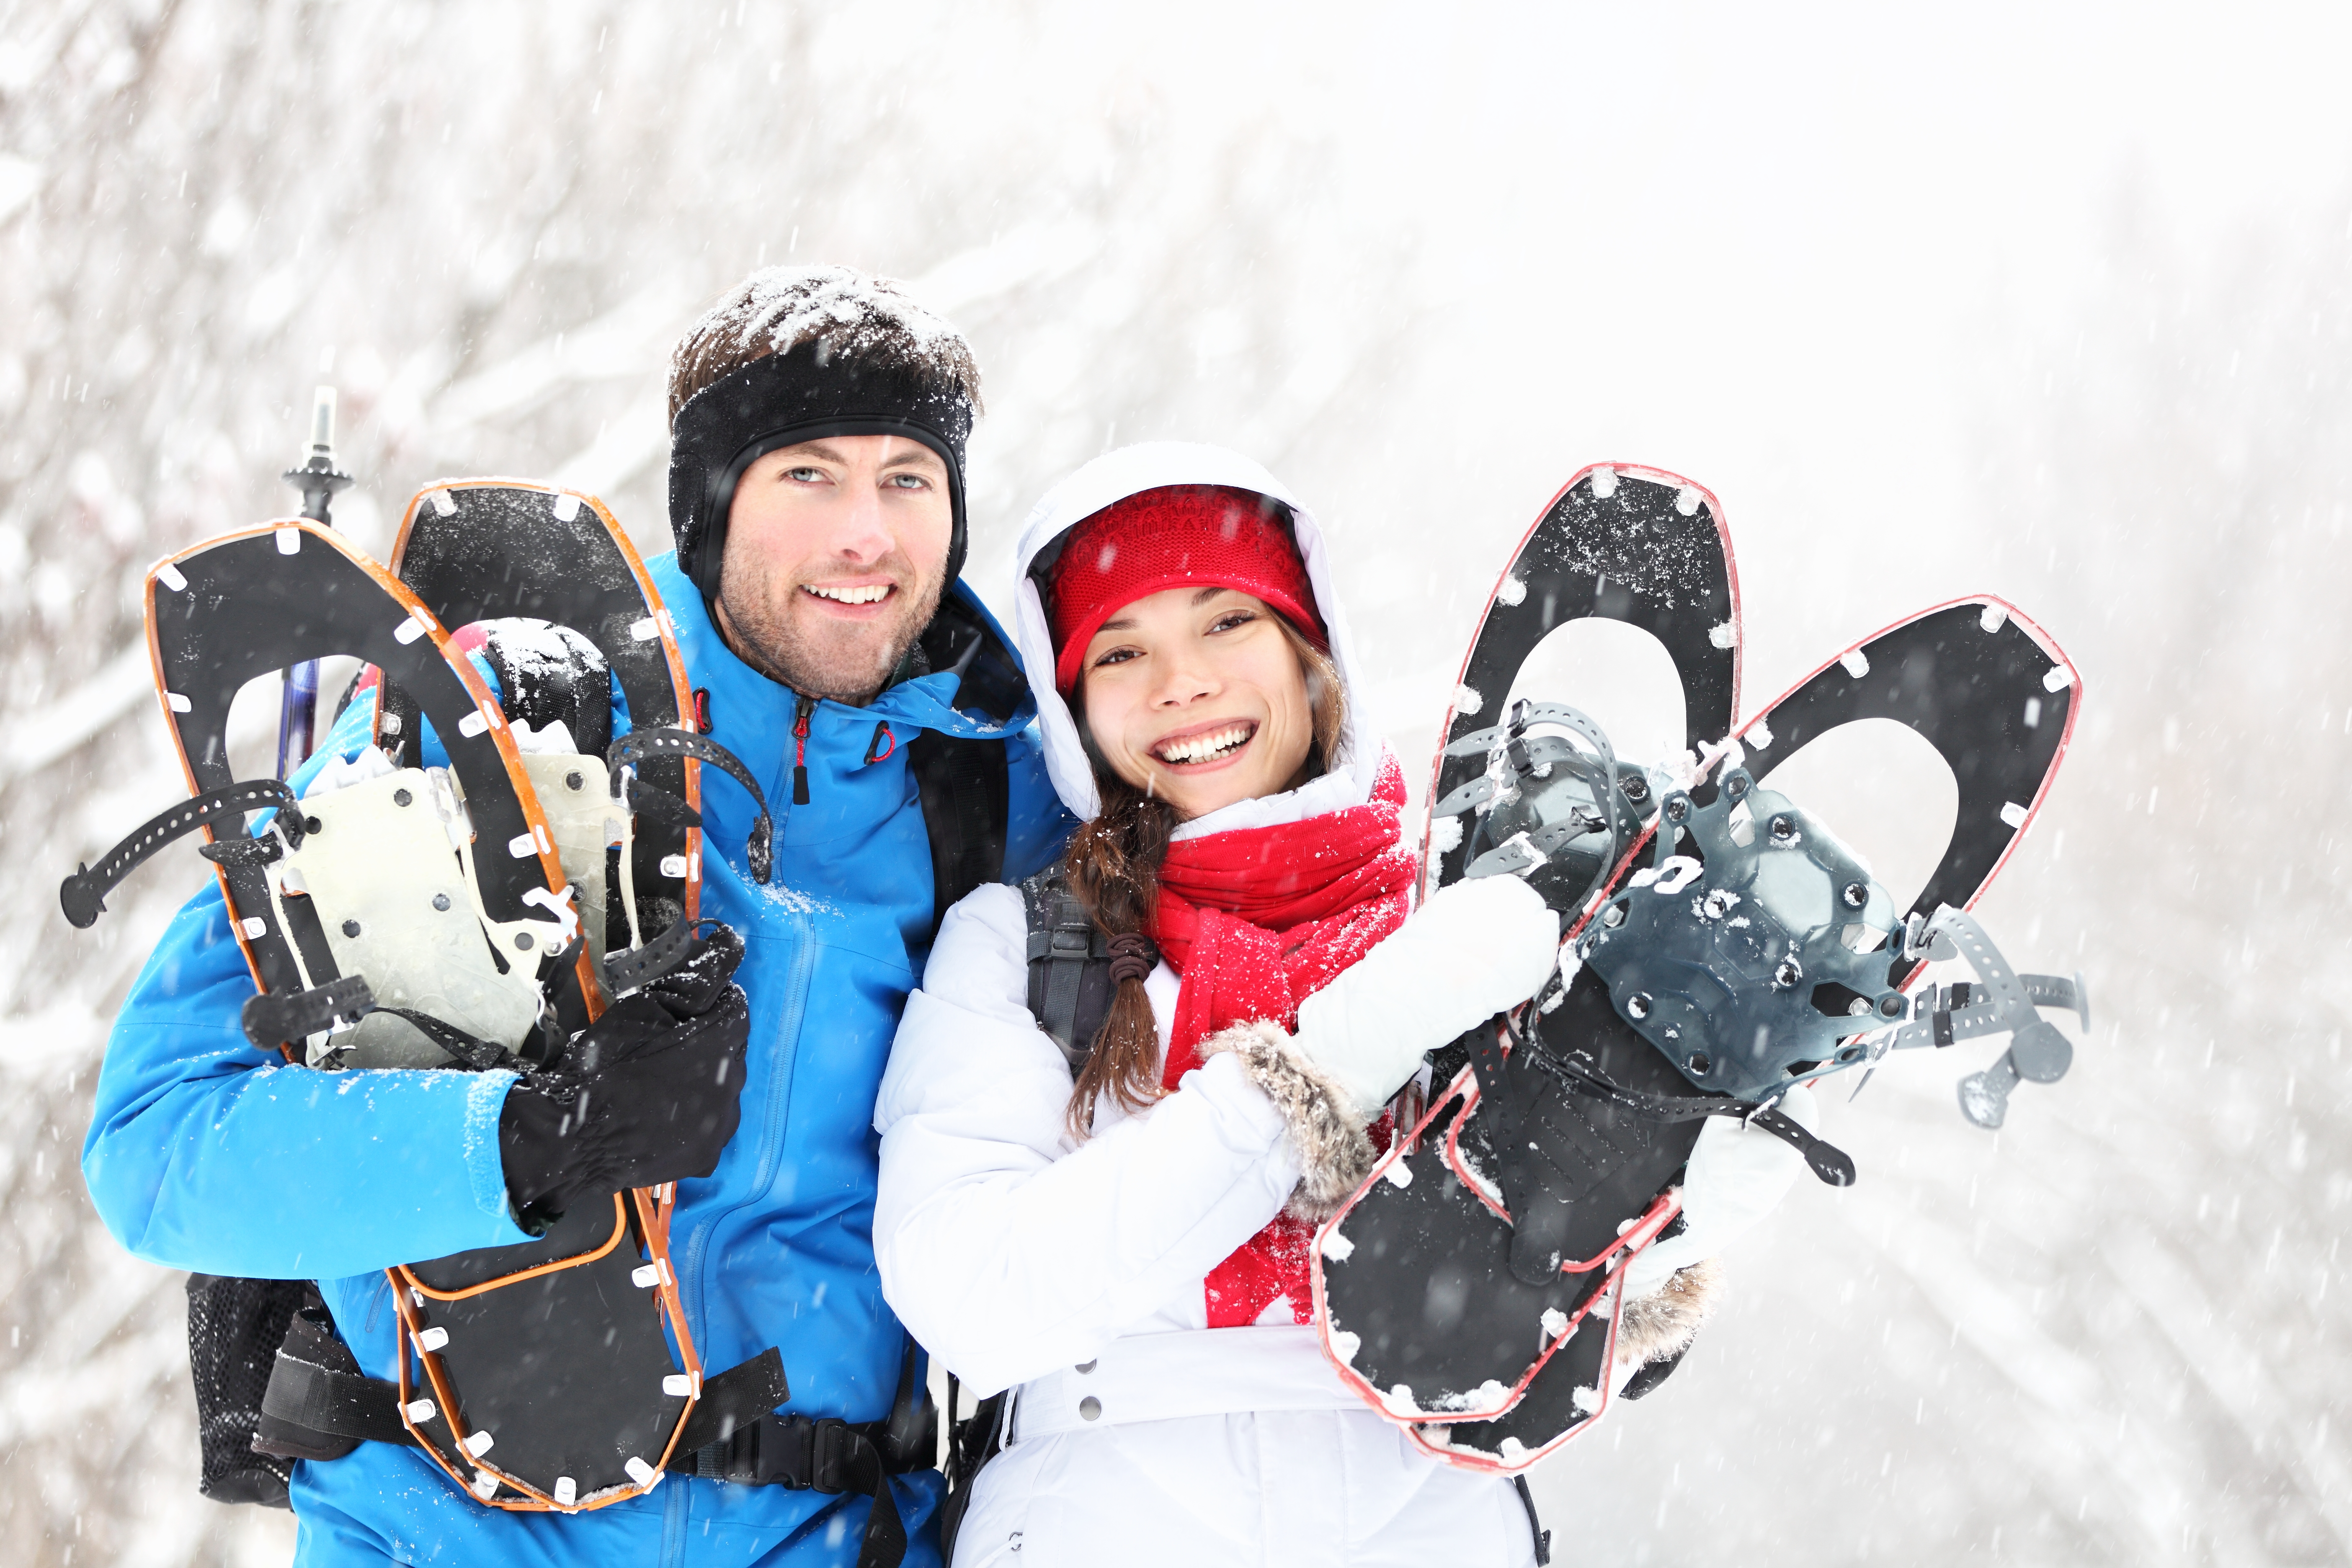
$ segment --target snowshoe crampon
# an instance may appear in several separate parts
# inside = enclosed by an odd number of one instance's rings
[[[1712,495],[1664,471],[1609,465],[1579,474],[1525,538],[1474,639],[1434,780],[1426,865],[1433,886],[1485,874],[1523,875],[1561,918],[1565,962],[1546,994],[1437,1056],[1443,1090],[1318,1239],[1314,1291],[1328,1352],[1350,1384],[1431,1453],[1465,1467],[1515,1473],[1593,1426],[1634,1365],[1618,1365],[1627,1304],[1616,1284],[1628,1262],[1678,1226],[1680,1176],[1706,1117],[1734,1115],[1793,1144],[1825,1184],[1852,1183],[1853,1162],[1776,1108],[1790,1084],[1873,1063],[1892,1048],[2011,1032],[2011,1052],[1961,1090],[1970,1119],[1996,1126],[2010,1086],[2062,1073],[2070,1048],[2035,1007],[2084,1005],[2080,981],[2014,973],[1966,911],[2013,849],[2062,761],[2079,703],[2074,672],[2046,637],[1998,600],[1940,605],[1859,644],[1738,726],[1741,634],[1729,541]],[[1763,787],[1765,771],[1843,725],[1891,717],[1927,739],[1959,784],[1960,816],[1933,875],[1906,907],[1801,805]],[[1637,626],[1665,645],[1682,690],[1685,753],[1643,765],[1621,759],[1585,713],[1556,702],[1501,702],[1530,653],[1559,626],[1593,616]],[[1907,996],[1929,957],[1969,958],[1979,981]]]
[[[173,839],[202,828],[257,988],[244,1018],[255,1042],[323,1071],[384,1065],[467,1070],[545,1062],[619,994],[658,976],[690,946],[698,865],[692,763],[716,747],[651,721],[676,720],[687,700],[680,663],[644,572],[600,506],[534,487],[504,486],[558,524],[589,514],[560,571],[509,552],[503,574],[477,560],[494,589],[465,605],[429,574],[422,595],[322,527],[299,519],[236,532],[171,557],[149,575],[146,618],[158,686],[193,796],[68,879],[61,894],[69,921],[87,926],[121,878]],[[401,1423],[436,1462],[483,1503],[508,1510],[589,1510],[656,1485],[701,1392],[701,1373],[667,1255],[669,1189],[663,1187],[578,1205],[534,1240],[390,1269],[404,1343],[398,1381]],[[229,705],[247,680],[312,658],[357,656],[383,680],[375,750],[299,801],[283,780],[236,780],[225,744]],[[574,734],[610,721],[608,669],[619,675],[641,725],[604,754],[521,750],[508,710],[562,713]],[[511,620],[536,604],[520,587],[595,563],[601,618],[567,601],[544,606],[586,619],[603,640]],[[450,637],[451,614],[505,613],[504,709]],[[642,766],[674,783],[640,833],[626,783]],[[419,718],[431,721],[448,767],[423,767]],[[639,880],[632,839],[645,842],[652,862]],[[256,808],[274,812],[257,833],[247,819]]]

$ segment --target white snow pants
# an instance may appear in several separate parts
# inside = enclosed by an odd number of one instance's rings
[[[1533,1541],[1525,1507],[1508,1479],[1454,1468],[1422,1455],[1389,1423],[1361,1406],[1355,1409],[1282,1410],[1105,1425],[1017,1440],[982,1469],[957,1541],[953,1568],[1062,1568],[1066,1565],[1245,1564],[1286,1568],[1327,1564],[1362,1568],[1533,1568]]]

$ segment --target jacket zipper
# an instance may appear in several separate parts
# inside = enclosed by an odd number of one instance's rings
[[[796,696],[795,719],[792,731],[795,739],[795,756],[792,801],[795,805],[810,804],[810,796],[805,755],[811,717],[816,704],[814,699],[804,696]]]

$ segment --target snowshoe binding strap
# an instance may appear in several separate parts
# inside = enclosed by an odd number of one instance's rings
[[[1597,1068],[1572,1056],[1556,1056],[1538,1043],[1529,1047],[1527,1037],[1514,1037],[1520,1041],[1513,1049],[1528,1049],[1528,1065],[1552,1076],[1570,1092],[1602,1100],[1652,1121],[1669,1123],[1714,1116],[1732,1117],[1775,1136],[1797,1150],[1819,1179],[1833,1187],[1853,1185],[1857,1171],[1850,1155],[1811,1132],[1775,1106],[1717,1096],[1664,1096],[1638,1091],[1617,1085]]]
[[[1605,733],[1591,718],[1571,706],[1515,701],[1506,723],[1463,736],[1444,748],[1446,757],[1486,756],[1486,772],[1450,792],[1431,809],[1433,818],[1474,813],[1463,852],[1465,879],[1507,874],[1525,876],[1565,921],[1572,922],[1616,871],[1619,854],[1639,835],[1653,790],[1639,769],[1622,767]],[[1528,734],[1537,725],[1566,730],[1570,736]]]
[[[681,918],[639,947],[607,956],[604,965],[607,986],[614,999],[655,982],[675,970],[693,949],[695,938],[703,928],[719,924],[712,921],[693,921]]]
[[[257,993],[244,1003],[240,1021],[247,1039],[264,1052],[278,1052],[285,1046],[320,1032],[352,1025],[377,1006],[364,976],[349,974],[302,991],[277,991]]]
[[[640,761],[654,758],[692,758],[716,765],[744,788],[753,799],[758,814],[746,846],[747,861],[756,881],[766,886],[772,873],[772,824],[762,790],[747,767],[729,751],[703,736],[680,729],[656,727],[634,730],[614,742],[606,757],[617,790],[626,791],[621,770]]]
[[[378,1006],[373,1010],[402,1018],[467,1070],[479,1070],[520,1067],[520,1058],[502,1045],[479,1039],[453,1026],[413,1008]]]
[[[212,824],[260,809],[278,809],[282,814],[279,830],[298,847],[303,836],[304,824],[295,792],[280,779],[242,781],[204,792],[155,816],[110,850],[94,870],[85,863],[63,881],[59,898],[68,921],[78,929],[88,929],[105,910],[104,897],[138,867],[172,842]]]
[[[2015,972],[1973,915],[1948,905],[1906,935],[1906,951],[1930,957],[1964,957],[1978,976],[1977,982],[1931,987],[1921,994],[1911,1021],[1872,1040],[1868,1058],[1874,1065],[1891,1049],[1948,1047],[1960,1040],[2000,1034],[2011,1035],[2011,1047],[1992,1067],[1961,1080],[1958,1096],[1963,1114],[1974,1124],[1991,1131],[2003,1125],[2009,1094],[2020,1081],[2055,1082],[2071,1066],[2073,1047],[2063,1034],[2035,1010],[2041,1007],[2073,1009],[2086,1032],[2091,1025],[2086,987],[2079,973],[2070,978]]]
[[[381,1005],[375,1000],[363,976],[350,974],[301,992],[265,992],[247,999],[241,1011],[241,1023],[248,1040],[264,1051],[277,1051],[286,1045],[324,1031],[349,1027],[372,1012],[402,1018],[461,1067],[475,1071],[519,1066],[520,1058],[505,1046],[481,1039],[442,1020],[415,1009]],[[326,1066],[341,1060],[339,1051]]]

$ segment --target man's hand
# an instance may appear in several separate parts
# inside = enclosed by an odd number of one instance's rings
[[[510,1203],[529,1228],[541,1228],[577,1203],[623,1190],[710,1173],[738,1125],[749,1022],[748,1001],[730,978],[743,953],[743,942],[730,928],[714,923],[678,969],[614,1005],[570,1043],[554,1064],[528,1073],[508,1093],[500,1116],[500,1147]]]

